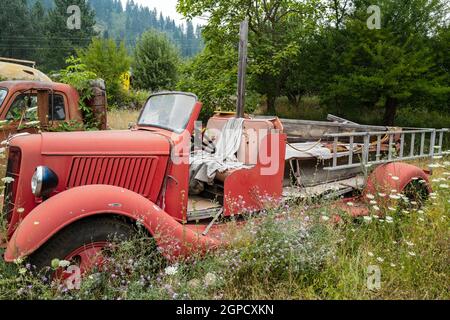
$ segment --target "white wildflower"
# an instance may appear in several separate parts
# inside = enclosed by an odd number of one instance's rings
[[[71,263],[69,261],[65,260],[61,260],[60,262],[59,260],[59,267],[64,268],[69,267]]]
[[[364,216],[364,218],[363,219],[367,222],[371,222],[372,221],[372,217],[368,216]]]
[[[371,200],[375,199],[375,196],[371,194],[367,194],[366,197]]]
[[[377,261],[381,263],[385,261],[384,260],[382,257],[377,257]]]
[[[409,251],[408,254],[411,256],[416,256],[416,255],[413,251]]]
[[[368,254],[368,256],[372,257],[375,255],[373,253],[369,251],[367,254]]]
[[[11,183],[15,181],[15,179],[11,177],[4,177],[6,178],[2,178],[2,182],[6,184],[7,184]]]
[[[208,273],[205,277],[204,281],[205,285],[205,286],[209,287],[214,286],[217,282],[217,276],[213,273]]]
[[[178,266],[176,265],[172,266],[170,266],[165,269],[165,274],[169,276],[172,276],[177,274],[178,272]]]
[[[380,207],[376,205],[375,204],[372,208],[376,211],[380,211]]]
[[[347,202],[347,205],[351,207],[355,206],[354,205],[354,203],[352,202]]]
[[[441,184],[438,186],[442,189],[449,189],[449,185],[447,184]]]

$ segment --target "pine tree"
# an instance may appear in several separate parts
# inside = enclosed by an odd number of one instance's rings
[[[1,0],[0,19],[0,56],[3,56],[20,59],[33,59],[34,55],[34,43],[29,40],[29,36],[31,33],[32,28],[30,22],[30,15],[26,0]]]
[[[75,54],[77,48],[83,48],[89,45],[93,37],[97,35],[94,29],[95,23],[95,13],[88,4],[86,0],[55,0],[55,7],[48,13],[45,26],[47,31],[47,45],[44,55],[46,63],[44,69],[48,71],[55,71],[65,67],[65,60],[70,56]],[[71,14],[67,14],[68,7],[73,5],[79,6],[81,13],[81,28],[72,30],[68,29],[67,21]]]

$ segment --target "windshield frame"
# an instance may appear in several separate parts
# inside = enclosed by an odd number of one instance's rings
[[[150,95],[140,113],[137,124],[138,127],[151,128],[157,128],[180,134],[186,129],[192,116],[194,111],[195,111],[195,107],[199,101],[197,96],[196,95],[192,93],[173,91],[163,91],[165,92],[161,92]],[[195,101],[190,114],[189,115],[187,119],[187,121],[184,125],[182,129],[178,130],[168,127],[160,125],[152,124],[142,124],[140,121],[149,102],[153,97],[159,96],[163,96],[166,95],[181,95],[191,97],[195,99]]]
[[[0,90],[7,92],[6,93],[4,98],[3,101],[0,101],[0,108],[2,107],[4,102],[5,102],[7,98],[9,93],[9,89],[5,87],[0,87]]]

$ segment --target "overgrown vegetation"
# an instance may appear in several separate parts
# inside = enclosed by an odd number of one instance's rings
[[[424,208],[408,210],[390,207],[379,211],[374,209],[369,217],[354,219],[344,215],[341,223],[331,223],[337,211],[327,204],[319,207],[306,203],[289,205],[262,213],[263,221],[250,220],[243,229],[238,229],[231,222],[230,230],[235,230],[234,243],[229,249],[207,254],[204,258],[194,257],[189,261],[168,265],[155,250],[153,241],[143,234],[117,248],[109,258],[105,272],[93,272],[82,281],[81,290],[68,290],[63,283],[49,283],[48,278],[35,274],[33,267],[25,262],[9,266],[0,261],[0,299],[449,299],[450,266],[449,262],[450,162],[448,158],[433,164],[434,173],[432,180],[434,190]],[[381,268],[381,286],[377,289],[368,287],[368,266]],[[56,261],[55,267],[67,264]],[[397,198],[395,190],[391,198]]]
[[[165,90],[169,90],[175,87],[178,77],[178,66],[181,60],[177,49],[164,34],[158,33],[154,31],[146,31],[138,41],[134,53],[133,70],[134,80],[134,84],[136,88],[153,91]]]
[[[126,50],[124,42],[117,44],[113,39],[108,39],[94,38],[88,48],[78,50],[77,54],[82,64],[86,66],[86,69],[94,73],[100,78],[104,80],[106,84],[109,105],[120,105],[124,103],[127,94],[124,89],[122,83],[122,78],[124,74],[129,72],[131,65],[131,58]]]

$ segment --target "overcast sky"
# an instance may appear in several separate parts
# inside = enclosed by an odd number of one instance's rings
[[[136,2],[145,6],[148,6],[150,9],[157,8],[158,11],[162,12],[164,16],[169,16],[176,20],[176,21],[180,23],[184,21],[182,15],[178,14],[176,10],[177,0],[133,0]],[[195,19],[194,23],[199,24],[204,24],[204,20]],[[122,1],[124,5],[124,8],[127,1],[128,0],[122,0]]]

